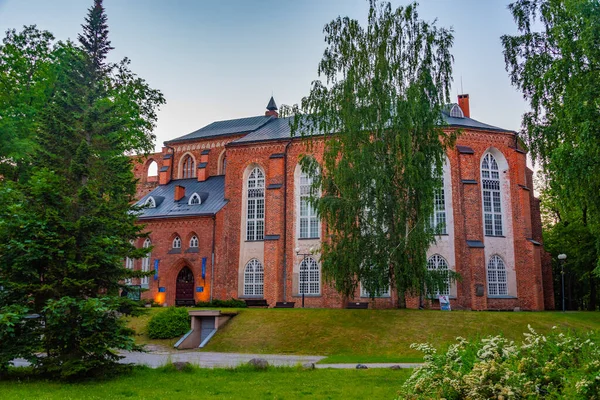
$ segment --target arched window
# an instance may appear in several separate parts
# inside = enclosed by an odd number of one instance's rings
[[[125,266],[127,269],[132,270],[134,269],[134,260],[131,258],[127,257],[126,259]],[[126,278],[125,280],[125,284],[127,285],[131,285],[132,283],[132,279],[130,278]],[[134,244],[134,240],[130,241],[130,244]]]
[[[158,165],[156,161],[152,160],[148,166],[147,173],[147,178],[154,177],[158,176]]]
[[[196,193],[193,193],[189,200],[188,204],[191,205],[199,205],[201,204],[201,200],[200,196]]]
[[[255,240],[263,240],[264,232],[265,194],[265,179],[263,171],[257,167],[253,169],[248,178],[247,186],[247,205],[246,240],[252,241]]]
[[[318,264],[313,257],[305,257],[300,264],[299,283],[299,294],[307,294],[316,295],[320,294],[320,270]]]
[[[312,188],[313,180],[311,176],[304,172],[300,173],[299,192],[300,199],[299,225],[300,229],[299,236],[301,238],[319,238],[319,220],[316,211],[310,202],[310,198],[312,193]]]
[[[498,164],[492,154],[488,153],[484,157],[481,166],[482,187],[483,197],[484,219],[485,235],[490,236],[503,236],[501,203],[501,190]]]
[[[187,178],[191,178],[195,177],[195,165],[194,160],[191,155],[186,155],[183,161],[182,168],[182,178],[186,179]]]
[[[507,280],[507,275],[506,268],[504,262],[501,257],[497,255],[493,255],[490,259],[487,266],[488,288],[488,296],[499,296],[508,295]]]
[[[244,296],[263,296],[264,292],[264,270],[262,264],[256,259],[252,259],[246,264],[244,271]]]
[[[145,203],[143,204],[149,208],[156,208],[156,203],[153,197],[148,197]]]
[[[436,254],[428,259],[427,264],[427,269],[431,271],[440,271],[445,272],[447,277],[448,266],[447,261],[441,256]],[[439,296],[441,295],[446,296],[450,296],[450,288],[449,281],[450,280],[446,279],[446,286],[444,290],[435,292],[435,296]]]
[[[197,248],[199,244],[199,242],[197,236],[195,236],[195,235],[191,237],[189,247],[192,248]]]
[[[150,263],[151,253],[149,250],[145,257],[142,260],[142,271],[144,272],[148,272],[150,267]],[[146,276],[141,278],[141,284],[146,286],[149,284],[149,280],[148,276]],[[143,246],[143,248],[148,248],[151,246],[151,242],[149,238],[148,238],[144,241]]]
[[[181,240],[179,236],[176,236],[173,240],[172,244],[172,248],[174,249],[178,249],[181,248]]]
[[[224,156],[222,162],[221,170],[221,174],[224,175],[226,174],[226,169],[227,161],[226,156]]]
[[[431,219],[431,225],[434,230],[439,234],[447,234],[446,223],[446,213],[445,200],[444,181],[442,176],[442,186],[434,192],[434,212]]]

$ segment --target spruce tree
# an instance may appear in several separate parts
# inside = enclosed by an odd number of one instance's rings
[[[307,156],[302,161],[303,167],[314,176],[315,193],[321,193],[312,200],[327,229],[321,249],[321,261],[325,278],[333,282],[342,295],[353,296],[359,284],[373,296],[386,292],[391,285],[398,292],[399,307],[405,307],[405,293],[420,294],[426,290],[434,293],[445,286],[448,277],[427,271],[426,251],[435,240],[435,231],[429,224],[433,212],[434,192],[440,188],[446,146],[454,139],[443,131],[442,109],[449,100],[453,58],[450,51],[453,41],[452,31],[418,19],[417,3],[393,9],[390,3],[379,3],[371,0],[366,28],[356,20],[338,17],[324,27],[326,47],[317,71],[326,82],[315,81],[308,97],[304,98],[292,127],[293,132],[309,139],[318,134],[324,145],[322,165]]]
[[[5,182],[0,188],[0,199],[10,206],[0,210],[0,283],[5,289],[1,298],[3,307],[12,310],[17,319],[27,313],[40,315],[44,324],[29,324],[31,336],[36,337],[45,353],[41,358],[23,345],[16,354],[27,357],[38,367],[55,376],[74,378],[106,372],[119,358],[116,349],[137,349],[118,312],[131,309],[131,303],[118,295],[125,279],[143,274],[124,269],[124,258],[142,258],[148,249],[136,249],[129,241],[143,237],[132,206],[136,185],[128,152],[144,153],[152,149],[156,110],[164,101],[163,96],[130,71],[126,59],[116,64],[106,63],[109,46],[105,14],[101,1],[97,0],[89,12],[80,47],[70,42],[57,45],[54,51],[56,76],[52,94],[42,112],[36,137],[38,152],[25,179],[15,183]],[[0,321],[0,339],[12,337],[16,334]]]

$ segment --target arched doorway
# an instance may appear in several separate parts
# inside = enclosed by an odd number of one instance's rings
[[[176,286],[176,297],[175,304],[178,306],[195,306],[194,295],[194,277],[192,271],[186,266],[181,269],[177,277]]]

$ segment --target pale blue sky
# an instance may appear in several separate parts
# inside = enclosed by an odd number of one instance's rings
[[[368,8],[367,0],[283,0],[276,2],[252,0],[104,0],[113,50],[111,59],[115,61],[127,55],[132,61],[132,69],[165,95],[167,103],[160,112],[157,131],[157,149],[166,140],[186,134],[213,121],[263,114],[272,92],[278,105],[298,103],[308,92],[311,81],[317,78],[316,69],[324,48],[322,28],[329,21],[339,15],[353,17],[365,22]],[[507,9],[508,0],[422,0],[419,8],[421,17],[427,20],[437,19],[440,26],[453,27],[455,31],[454,95],[460,91],[461,79],[465,93],[470,93],[471,116],[483,122],[518,131],[526,105],[521,96],[511,85],[505,69],[500,38],[502,34],[514,34],[517,30]],[[52,32],[59,39],[76,39],[92,0],[0,0],[0,28],[3,38],[5,30],[31,24]],[[408,4],[407,0],[394,0],[393,5]]]

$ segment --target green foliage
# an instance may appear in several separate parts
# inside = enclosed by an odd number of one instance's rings
[[[186,308],[171,307],[163,311],[162,311],[153,316],[150,320],[147,328],[148,336],[153,339],[168,339],[177,337],[184,334],[190,330],[190,318]]]
[[[42,341],[42,347],[47,350],[49,356],[37,359],[39,364],[45,373],[65,379],[81,378],[87,376],[102,375],[108,363],[116,363],[122,357],[117,354],[117,350],[141,350],[134,343],[132,336],[133,331],[126,327],[117,310],[128,300],[115,297],[105,297],[82,299],[77,299],[63,296],[60,300],[49,300],[43,311],[46,327]],[[72,350],[67,352],[63,350],[68,347]]]
[[[399,294],[401,307],[406,292],[422,293],[426,286],[431,291],[441,290],[445,284],[445,277],[429,273],[426,267],[426,251],[435,240],[435,231],[430,225],[435,191],[440,188],[442,168],[445,158],[445,148],[454,139],[443,131],[442,109],[449,100],[453,58],[449,52],[453,42],[452,30],[445,29],[419,19],[416,3],[393,9],[390,3],[379,3],[371,0],[367,27],[347,17],[334,19],[324,27],[326,48],[317,71],[327,82],[313,81],[310,95],[290,111],[297,114],[292,125],[293,133],[308,138],[324,134],[324,148],[322,164],[309,156],[301,160],[303,168],[314,177],[314,195],[312,203],[328,228],[320,252],[324,276],[344,295],[352,296],[360,282],[366,290],[374,296],[387,290],[391,283]]]
[[[598,110],[600,95],[600,19],[600,3],[595,0],[518,0],[509,6],[520,34],[514,36],[506,35],[502,37],[506,67],[513,84],[521,90],[525,99],[530,103],[531,111],[524,114],[522,123],[529,147],[535,160],[539,161],[548,181],[548,185],[567,209],[584,210],[587,215],[586,222],[600,251],[600,157],[600,114]],[[600,265],[595,271],[600,274]],[[600,260],[596,257],[597,265]]]
[[[247,307],[246,303],[242,300],[231,298],[233,299],[227,300],[222,300],[216,299],[212,301],[206,302],[201,301],[196,303],[196,307],[212,307],[235,308],[245,308]]]
[[[31,315],[28,308],[20,305],[11,305],[0,308],[0,343],[3,343],[0,347],[0,377],[6,372],[11,361],[16,358],[24,357],[31,361],[35,361],[32,353],[39,350],[37,341],[41,340],[36,331],[40,322],[40,315]]]
[[[593,399],[600,393],[600,348],[597,334],[578,335],[553,332],[547,335],[539,334],[530,328],[530,332],[525,334],[525,340],[519,345],[501,336],[492,336],[471,342],[459,337],[456,344],[451,345],[445,353],[440,354],[429,344],[413,345],[425,354],[425,363],[423,367],[416,369],[412,375],[404,384],[401,391],[401,399],[420,399],[443,398],[450,400],[455,399],[488,399],[492,398],[515,399],[527,398],[546,399],[566,398],[571,399]]]
[[[132,348],[131,332],[117,321],[119,313],[135,311],[134,302],[117,297],[125,279],[151,273],[134,272],[124,268],[124,258],[142,258],[148,249],[136,249],[129,241],[144,237],[133,207],[136,185],[128,154],[152,151],[157,108],[165,102],[163,96],[129,70],[127,58],[116,64],[105,62],[110,46],[102,0],[96,0],[85,23],[80,46],[71,42],[52,44],[52,35],[27,26],[21,34],[9,31],[0,52],[0,79],[9,83],[0,87],[0,112],[9,112],[0,115],[0,150],[4,152],[0,160],[11,177],[0,182],[0,250],[0,284],[2,288],[0,308],[27,305],[27,312],[43,315],[45,324],[32,326],[34,338],[43,337],[43,356],[34,363],[54,375],[70,379],[101,373],[117,366],[114,349]],[[14,352],[36,360],[39,348],[33,348],[29,342],[16,342]],[[20,327],[25,323],[23,314],[14,314],[12,318],[21,318]],[[9,152],[24,147],[27,151]],[[7,330],[2,335],[13,334]]]
[[[600,301],[598,287],[599,280],[594,272],[599,257],[595,234],[588,223],[587,209],[579,205],[574,205],[567,201],[555,190],[549,187],[543,187],[540,198],[544,220],[544,248],[551,254],[553,261],[554,293],[556,308],[561,310],[562,304],[562,270],[561,265],[557,258],[559,254],[565,253],[568,257],[564,263],[564,268],[566,308],[570,310],[584,309],[595,311]]]
[[[9,29],[0,47],[0,116],[0,175],[7,179],[17,179],[26,167],[30,156],[37,147],[33,136],[39,125],[39,118],[51,94],[53,85],[56,78],[55,57],[56,49],[52,44],[53,37],[50,32],[37,30],[35,26],[26,26],[21,33]]]

